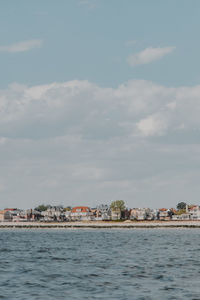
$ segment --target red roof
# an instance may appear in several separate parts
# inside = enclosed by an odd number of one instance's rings
[[[163,208],[159,209],[159,211],[167,211],[167,209],[166,208]]]
[[[198,208],[198,205],[191,205],[193,206],[189,206],[189,210],[190,209]]]
[[[90,208],[86,206],[79,206],[72,208],[72,212],[71,210],[72,213],[81,212],[89,212],[90,210]]]

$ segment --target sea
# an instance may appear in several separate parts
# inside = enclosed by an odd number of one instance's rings
[[[0,229],[0,299],[74,299],[119,299],[123,300],[130,299],[200,299],[200,229],[126,229]]]

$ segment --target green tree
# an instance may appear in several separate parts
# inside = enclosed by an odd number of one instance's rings
[[[71,211],[72,209],[72,207],[70,206],[68,206],[64,208],[64,211]]]
[[[186,205],[187,205],[185,202],[181,202],[177,204],[177,209],[180,210],[185,210],[186,209]]]
[[[47,205],[45,205],[43,204],[38,206],[34,209],[41,212],[43,211],[46,211],[47,210],[49,206]]]
[[[113,201],[110,206],[110,207],[112,210],[119,209],[121,211],[125,210],[125,202],[122,200],[115,200],[117,201]]]
[[[181,215],[185,213],[186,213],[186,209],[179,209],[176,213],[176,215]]]

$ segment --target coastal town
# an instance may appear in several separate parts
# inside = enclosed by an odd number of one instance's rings
[[[0,222],[71,222],[97,221],[99,222],[130,221],[128,222],[135,221],[171,221],[196,221],[200,220],[200,205],[188,205],[183,202],[178,203],[177,208],[161,208],[157,209],[143,208],[126,208],[124,200],[115,200],[110,205],[104,204],[98,205],[97,207],[93,208],[86,206],[65,207],[61,206],[41,205],[33,209],[27,209],[27,210],[15,208],[7,208],[0,210]]]

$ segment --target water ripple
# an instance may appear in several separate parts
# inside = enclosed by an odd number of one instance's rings
[[[200,274],[200,230],[196,229],[143,229],[83,230],[79,229],[73,230],[22,230],[5,230],[0,230],[0,299],[36,299],[115,299],[125,300],[130,299],[182,299],[200,299],[200,288],[199,284]]]

